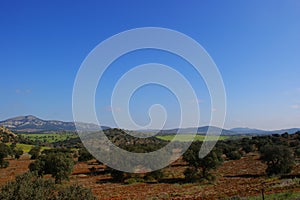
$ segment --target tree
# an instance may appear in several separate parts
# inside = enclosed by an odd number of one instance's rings
[[[40,146],[34,146],[34,148],[33,146],[29,152],[27,152],[31,155],[31,159],[37,159],[40,154],[41,148]]]
[[[82,162],[94,159],[94,157],[85,149],[87,148],[82,148],[79,150],[79,154],[78,161],[81,162]]]
[[[209,179],[213,176],[208,172],[212,169],[216,169],[222,162],[221,154],[216,150],[212,150],[208,155],[203,158],[199,158],[199,151],[201,146],[201,142],[196,141],[198,142],[193,142],[189,149],[184,153],[183,158],[186,162],[188,162],[190,167],[186,170],[185,174],[187,179],[195,179],[201,178],[205,179]]]
[[[55,182],[57,183],[61,183],[62,180],[69,180],[69,176],[71,175],[73,169],[74,163],[74,162],[71,156],[67,154],[62,153],[58,153],[56,154],[52,154],[48,155],[49,159],[47,164],[51,164],[52,162],[52,166],[49,169],[50,174],[55,178]]]
[[[19,159],[22,154],[23,154],[23,150],[19,147],[16,146],[16,143],[12,143],[10,146],[11,152],[14,157],[14,158]]]
[[[243,151],[245,151],[247,153],[254,152],[255,150],[255,148],[252,140],[248,138],[244,138],[241,140],[241,144]]]
[[[226,153],[226,157],[231,160],[239,160],[242,156],[240,152],[238,151],[233,151]]]
[[[45,179],[38,177],[33,173],[29,172],[22,175],[17,176],[15,181],[9,182],[0,189],[0,199],[3,200],[63,200],[96,200],[92,193],[90,189],[87,189],[75,184],[69,186],[61,187],[57,188],[52,179]]]
[[[262,147],[261,154],[261,160],[266,163],[268,167],[267,166],[266,173],[269,175],[274,175],[290,173],[293,168],[295,164],[295,159],[293,153],[288,147],[279,145],[270,145],[263,148]]]
[[[286,132],[281,135],[282,137],[287,139],[288,137],[289,139],[289,134]]]
[[[34,171],[38,173],[38,175],[42,176],[45,174],[51,174],[55,179],[55,183],[61,183],[62,180],[69,180],[69,176],[73,170],[74,162],[72,158],[69,154],[59,152],[57,153],[50,153],[47,155],[43,155],[39,156],[37,160],[29,165],[29,167],[30,171]]]
[[[123,182],[125,178],[126,174],[122,171],[117,170],[110,168],[109,170],[112,178],[114,179],[112,180],[119,182]]]
[[[3,159],[10,155],[12,154],[10,147],[3,143],[0,143],[0,168],[4,168],[8,167],[9,163],[9,162],[5,160]]]
[[[23,155],[23,150],[21,148],[17,147],[14,149],[13,148],[13,153],[15,158],[18,159],[22,156],[20,155]]]

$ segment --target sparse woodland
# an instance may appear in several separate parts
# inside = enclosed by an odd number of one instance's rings
[[[158,184],[162,183],[175,184],[184,184],[213,185],[218,184],[218,180],[222,176],[218,169],[226,165],[230,162],[236,162],[245,158],[249,158],[249,155],[257,155],[261,166],[266,166],[263,173],[259,174],[245,174],[254,180],[257,177],[267,180],[271,177],[275,177],[279,180],[286,177],[294,179],[300,176],[299,170],[293,173],[294,169],[299,169],[300,147],[300,131],[293,134],[286,133],[261,136],[245,137],[238,139],[231,139],[219,141],[211,152],[205,158],[199,158],[198,154],[202,143],[201,141],[195,141],[179,160],[170,166],[163,169],[147,173],[126,173],[112,169],[95,160],[93,156],[84,148],[79,139],[73,138],[53,144],[51,148],[43,149],[37,142],[36,146],[30,141],[25,141],[34,145],[27,154],[31,159],[27,172],[22,175],[17,177],[15,181],[8,182],[1,187],[0,199],[25,199],[21,194],[25,193],[32,196],[32,199],[68,199],[95,199],[94,194],[88,189],[79,185],[70,185],[68,181],[72,181],[74,174],[74,167],[86,163],[90,170],[84,174],[88,177],[106,176],[105,180],[102,184],[106,182],[117,184]],[[128,135],[122,129],[109,129],[104,132],[110,140],[116,145],[128,151],[141,153],[154,151],[165,146],[168,142],[152,137],[144,139],[138,138]],[[18,139],[18,136],[6,130],[1,132],[0,155],[0,167],[4,169],[8,167],[13,160],[17,161],[24,152],[16,145],[25,139]],[[24,181],[29,182],[25,188]],[[49,174],[52,178],[45,179]],[[172,170],[172,167],[173,167],[179,170]],[[53,194],[53,190],[58,191]],[[177,146],[180,147],[180,141]]]

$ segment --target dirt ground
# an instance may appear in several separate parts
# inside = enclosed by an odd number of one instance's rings
[[[184,171],[184,167],[175,165],[170,166],[165,169],[165,173],[170,181],[163,181],[166,183],[146,183],[124,184],[111,182],[109,174],[95,175],[90,175],[90,168],[94,166],[84,163],[76,163],[73,173],[70,179],[70,183],[76,183],[92,189],[93,193],[100,199],[223,199],[228,197],[237,196],[243,197],[248,196],[256,196],[261,195],[262,188],[265,194],[274,193],[296,191],[300,192],[300,188],[299,181],[289,179],[267,178],[264,174],[266,166],[258,160],[258,155],[254,154],[249,154],[240,160],[224,162],[222,166],[218,170],[214,172],[217,178],[214,184],[184,183],[170,183]],[[10,164],[8,168],[4,169],[0,169],[0,186],[5,184],[7,181],[14,180],[15,176],[26,172],[31,161],[28,156],[24,155],[18,160],[9,160]],[[300,165],[291,173],[296,175],[300,174]],[[97,168],[102,166],[93,165]]]

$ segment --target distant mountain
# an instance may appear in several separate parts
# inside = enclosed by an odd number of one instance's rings
[[[229,130],[240,134],[254,135],[258,135],[275,134],[282,134],[286,132],[290,134],[294,133],[298,131],[300,131],[300,128],[294,128],[286,129],[274,130],[270,131],[257,129],[245,128],[234,128]]]
[[[283,129],[270,131],[257,129],[245,128],[234,128],[229,130],[225,129],[222,129],[218,127],[213,126],[202,126],[204,127],[192,128],[182,128],[176,129],[156,130],[142,130],[145,132],[158,132],[159,135],[163,135],[182,134],[187,134],[194,133],[196,128],[198,136],[199,135],[205,135],[207,132],[209,127],[212,133],[212,134],[221,132],[222,135],[259,135],[278,134],[282,134],[286,132],[290,134],[300,131],[300,128]]]
[[[210,127],[211,134],[216,134],[221,132],[223,136],[224,135],[235,135],[236,133],[236,132],[224,129],[218,128],[220,127],[210,126],[202,126],[204,127],[192,128],[184,128],[174,129],[160,130],[159,133],[160,135],[177,134],[175,133],[182,134],[188,134],[195,133],[195,129],[197,130],[197,134],[201,135],[205,135]]]
[[[16,133],[28,132],[35,133],[53,132],[62,131],[76,131],[75,122],[66,122],[55,120],[43,120],[31,115],[26,116],[21,116],[5,120],[0,122],[0,126],[3,126],[8,128],[12,131]],[[235,128],[228,130],[213,126],[202,126],[204,127],[192,128],[182,128],[159,130],[141,130],[138,132],[147,132],[152,133],[154,132],[160,135],[183,134],[190,134],[195,132],[195,128],[197,130],[197,134],[201,135],[205,135],[210,127],[212,134],[217,133],[221,131],[223,135],[256,135],[277,134],[281,134],[286,132],[290,134],[300,131],[300,128],[296,128],[276,130],[270,131],[256,129],[246,128]],[[110,127],[104,126],[98,127],[100,126],[90,123],[80,123],[76,123],[79,131],[96,131],[110,129]]]
[[[257,129],[253,129],[249,128],[245,127],[247,128],[241,127],[237,127],[239,128],[234,128],[230,129],[230,131],[237,132],[237,133],[252,134],[262,134],[268,132],[268,131]]]
[[[54,120],[43,120],[31,115],[27,115],[29,116],[21,116],[13,118],[8,119],[3,121],[0,121],[0,126],[3,126],[8,128],[14,132],[30,132],[34,133],[39,132],[63,131],[76,131],[75,123],[73,122],[66,122]],[[77,123],[79,130],[94,131],[107,129],[110,127],[99,127],[98,125],[87,123]]]
[[[267,131],[271,134],[281,134],[287,132],[288,134],[292,134],[296,132],[300,131],[300,128],[292,128],[288,129],[279,129],[281,130]]]

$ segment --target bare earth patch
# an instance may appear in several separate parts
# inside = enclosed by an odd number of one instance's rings
[[[103,166],[94,166],[79,162],[75,165],[73,173],[70,179],[72,184],[76,182],[86,187],[91,188],[94,194],[100,199],[220,199],[233,196],[256,196],[261,194],[263,188],[266,194],[288,191],[300,191],[300,184],[294,185],[292,180],[280,180],[277,178],[269,178],[264,175],[266,167],[258,158],[257,154],[249,154],[240,160],[224,162],[222,166],[215,172],[217,179],[214,184],[164,183],[138,183],[129,185],[111,182],[109,174],[91,175],[89,168],[93,167],[100,168]],[[27,156],[23,156],[18,160],[9,160],[10,164],[8,168],[4,169],[0,169],[0,185],[4,184],[8,181],[12,180],[18,175],[28,171],[28,166],[31,162]],[[178,166],[174,165],[166,168],[164,173],[171,179],[180,176],[184,170],[184,166]],[[298,165],[292,174],[299,174],[300,168]]]

